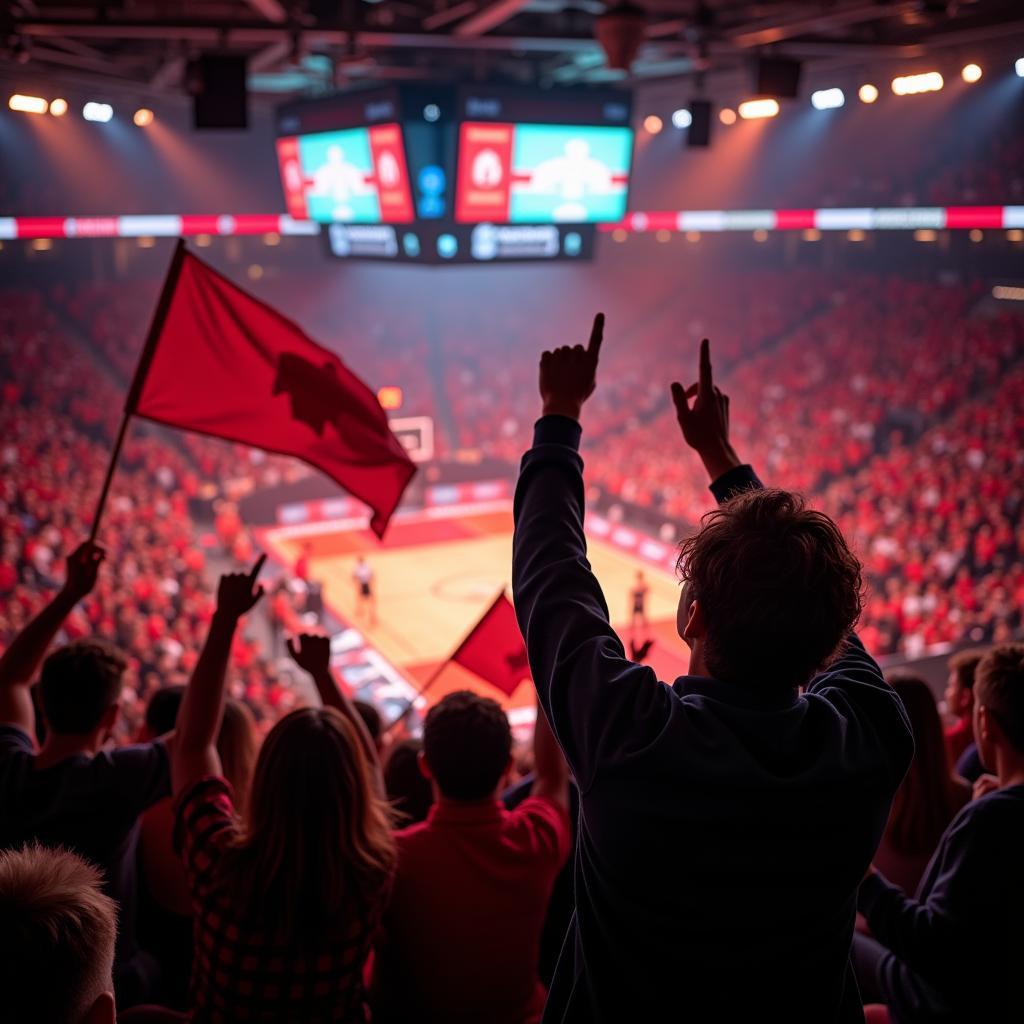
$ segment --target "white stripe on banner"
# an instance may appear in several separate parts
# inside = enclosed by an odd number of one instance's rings
[[[725,213],[721,211],[683,211],[679,217],[680,230],[692,230],[708,232],[721,231],[725,230]]]
[[[120,237],[179,237],[182,232],[182,220],[180,216],[171,215],[123,216],[118,218],[118,228]]]
[[[943,229],[946,225],[946,208],[879,208],[875,210],[874,227],[878,229]]]
[[[870,230],[874,225],[874,210],[869,208],[822,208],[815,210],[815,227],[820,230],[844,230],[855,229]]]
[[[320,227],[319,223],[312,221],[300,221],[293,218],[289,215],[285,214],[280,217],[279,228],[279,233],[283,235],[306,236],[314,236],[320,233]]]
[[[773,230],[776,226],[776,215],[774,211],[768,210],[753,210],[749,211],[725,211],[724,222],[725,230]]]
[[[1003,209],[1003,228],[1024,228],[1024,206],[1005,206]]]
[[[17,238],[17,232],[16,219],[8,217],[0,217],[0,239],[13,239]]]

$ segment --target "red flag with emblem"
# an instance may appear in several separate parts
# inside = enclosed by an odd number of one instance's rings
[[[376,396],[334,353],[313,342],[299,327],[269,306],[251,296],[196,257],[179,246],[128,400],[126,412],[166,425],[257,447],[272,452],[296,457],[322,471],[372,509],[371,529],[380,537],[416,468],[391,430]]]
[[[502,593],[478,622],[450,659],[483,679],[510,697],[522,682],[530,679],[530,670],[525,646],[511,601]]]

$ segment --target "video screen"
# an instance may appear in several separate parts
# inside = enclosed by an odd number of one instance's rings
[[[462,223],[489,222],[515,224],[584,223],[618,222],[626,214],[634,132],[628,127],[464,122],[460,130],[456,198],[456,220]]]
[[[410,223],[415,217],[400,125],[394,123],[370,127],[360,127],[278,138],[277,143],[278,160],[288,211],[293,218],[328,223],[377,224],[384,223]]]

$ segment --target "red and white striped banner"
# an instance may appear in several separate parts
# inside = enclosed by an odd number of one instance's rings
[[[1024,229],[1024,206],[957,206],[947,207],[847,208],[752,210],[639,211],[628,215],[619,223],[598,225],[603,232],[621,230],[637,233],[661,231],[700,232],[816,230],[825,231]],[[0,240],[47,238],[51,239],[222,236],[277,234],[285,236],[316,236],[322,230],[318,223],[294,219],[287,214],[145,215],[94,217],[0,217]]]

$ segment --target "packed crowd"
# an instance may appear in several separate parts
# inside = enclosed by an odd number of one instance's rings
[[[197,627],[198,653],[178,686],[156,679],[134,745],[110,748],[133,657],[92,624],[82,636],[69,627],[98,594],[132,593],[125,525],[46,564],[53,595],[20,621],[0,661],[0,978],[5,1020],[103,1024],[114,1022],[495,1022],[659,1020],[683,1012],[697,1019],[744,1020],[771,1012],[799,1022],[873,1020],[904,1024],[1017,1019],[1024,1010],[1018,978],[1024,898],[1024,645],[1000,643],[953,658],[944,705],[953,719],[944,731],[933,691],[915,677],[886,678],[853,631],[863,604],[861,567],[836,524],[789,492],[764,487],[729,435],[729,399],[715,385],[706,342],[696,383],[673,391],[678,429],[709,477],[719,507],[683,545],[678,633],[690,650],[691,675],[665,687],[646,666],[627,660],[585,556],[583,466],[576,451],[599,364],[603,323],[598,319],[589,346],[546,353],[540,367],[541,417],[519,478],[512,570],[516,607],[539,700],[530,777],[516,781],[510,724],[497,703],[465,691],[447,695],[427,713],[421,741],[393,741],[372,708],[356,706],[331,674],[328,637],[292,635],[287,651],[320,699],[282,716],[262,739],[253,715],[228,692],[243,621],[264,598],[261,556],[249,571],[224,574]],[[27,539],[47,531],[23,515]],[[651,868],[669,855],[671,872]]]
[[[0,649],[43,606],[58,577],[60,564],[76,540],[89,532],[123,402],[123,390],[75,345],[39,292],[0,294],[0,378],[4,382],[1,415],[3,477],[0,486],[2,553],[0,560]],[[133,736],[142,722],[146,701],[159,686],[183,681],[193,666],[203,630],[213,611],[206,577],[207,555],[189,505],[202,488],[202,477],[194,461],[162,432],[136,428],[125,443],[100,534],[110,553],[111,575],[65,623],[69,638],[98,635],[119,645],[131,657],[119,736]],[[290,690],[278,682],[268,653],[253,636],[240,636],[236,643],[233,694],[244,697],[265,727],[295,699]]]

